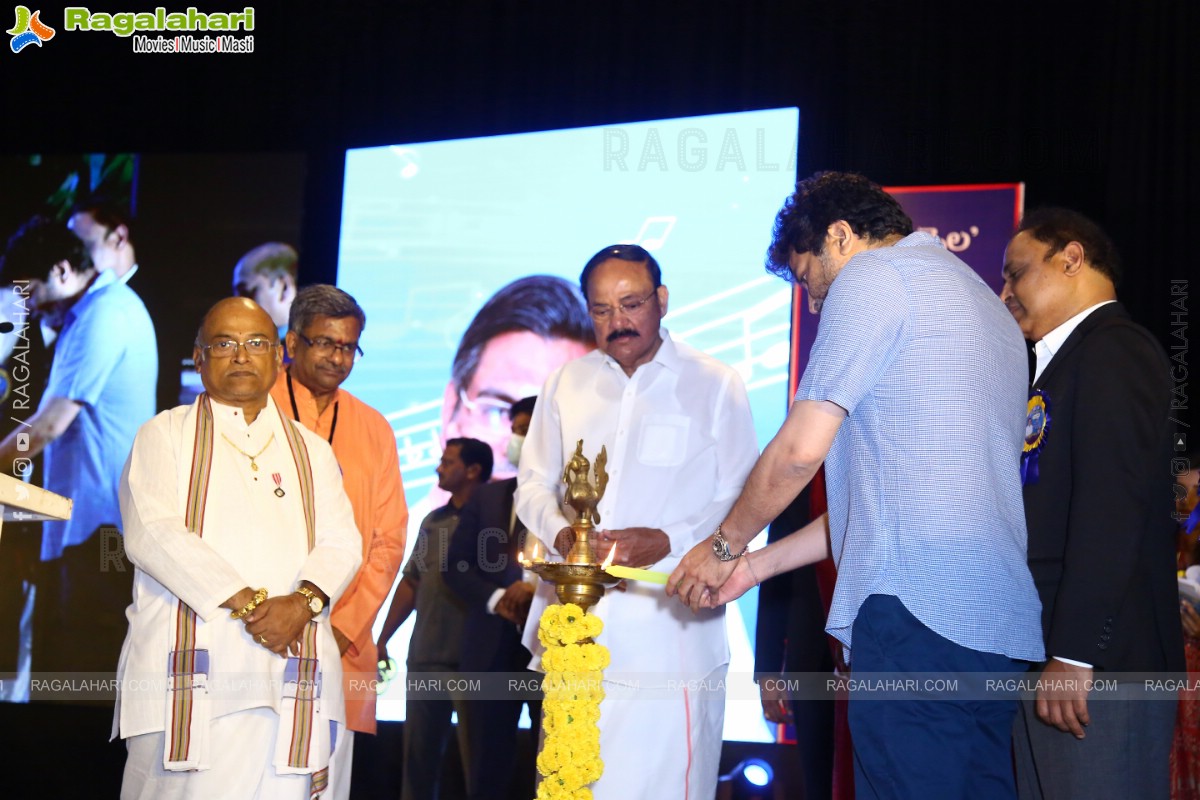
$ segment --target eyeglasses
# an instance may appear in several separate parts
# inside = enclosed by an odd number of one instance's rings
[[[460,404],[471,413],[483,419],[489,427],[498,431],[510,429],[509,417],[513,402],[485,395],[471,401],[464,389],[459,389]]]
[[[298,337],[320,357],[330,357],[336,351],[346,358],[351,359],[356,363],[365,355],[360,346],[356,343],[340,344],[329,339],[322,337],[311,339],[296,331]]]
[[[635,316],[656,293],[657,289],[652,289],[649,294],[639,300],[619,302],[618,306],[622,312],[629,316]],[[601,321],[607,321],[613,314],[613,307],[606,305],[598,305],[589,307],[589,314],[594,320]]]
[[[207,351],[214,358],[230,358],[234,356],[240,347],[244,347],[248,355],[256,356],[269,353],[276,343],[266,338],[253,338],[240,342],[230,339],[221,340],[202,346],[200,350]]]

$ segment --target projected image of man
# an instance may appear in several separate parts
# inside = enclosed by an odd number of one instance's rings
[[[564,279],[542,274],[519,279],[501,288],[479,310],[462,336],[452,365],[451,378],[444,393],[442,413],[444,439],[464,436],[481,439],[492,446],[495,460],[494,476],[497,480],[516,476],[516,466],[506,456],[510,433],[509,408],[520,398],[536,395],[547,375],[559,366],[594,349],[592,325],[577,290]]]
[[[295,249],[286,243],[270,242],[258,246],[245,253],[236,264],[232,276],[233,292],[235,296],[247,297],[256,302],[269,315],[276,326],[281,340],[287,335],[290,306],[297,295],[298,255]]]
[[[56,341],[49,378],[36,413],[0,443],[0,462],[11,475],[17,464],[44,452],[45,488],[75,500],[69,521],[45,521],[34,611],[32,670],[109,672],[115,668],[125,628],[123,611],[129,600],[130,574],[120,559],[118,479],[139,425],[154,414],[158,348],[149,314],[135,292],[117,280],[115,270],[94,270],[87,246],[60,223],[45,217],[34,217],[10,239],[0,269],[4,282],[22,281],[36,315],[52,317],[61,328]]]

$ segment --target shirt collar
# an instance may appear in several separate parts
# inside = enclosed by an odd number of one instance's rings
[[[659,332],[662,342],[654,355],[648,363],[656,363],[674,372],[679,372],[683,363],[676,346],[667,329],[660,326]],[[620,370],[623,368],[610,355],[604,353],[605,362],[613,368]]]
[[[452,499],[448,499],[445,504],[434,510],[433,514],[435,514],[439,517],[442,517],[459,513],[460,509],[454,505]]]
[[[1110,303],[1117,301],[1109,300],[1094,305],[1085,309],[1067,320],[1043,336],[1034,346],[1037,362],[1035,370],[1035,382],[1050,361],[1077,327],[1092,313],[1099,308]]]
[[[660,335],[662,339],[662,343],[652,360],[652,362],[658,363],[675,372],[679,372],[682,367],[683,362],[680,356],[676,345],[665,327],[660,327]]]
[[[118,281],[118,279],[113,271],[109,270],[105,270],[97,274],[95,278],[86,290],[86,294],[90,294],[106,287]]]
[[[91,301],[96,297],[98,292],[114,284],[117,280],[114,273],[109,270],[98,273],[79,298],[64,314],[62,328],[59,335],[80,315]]]
[[[210,402],[214,420],[220,427],[235,426],[243,429],[247,428],[255,429],[268,427],[272,424],[270,420],[278,417],[274,400],[268,395],[267,404],[259,413],[252,423],[247,424],[242,410],[239,406],[228,405],[220,402],[209,396]]]
[[[1052,357],[1055,354],[1074,330],[1094,311],[1104,305],[1115,302],[1115,300],[1108,300],[1094,305],[1083,310],[1046,334],[1037,344],[1044,346]]]
[[[118,283],[125,286],[138,270],[138,265],[134,264],[123,276],[118,277],[114,270],[105,270],[98,273],[96,277],[86,291],[87,294],[97,291],[110,285]]]
[[[895,247],[924,246],[934,246],[945,249],[943,244],[938,238],[923,230],[917,230],[891,245]]]

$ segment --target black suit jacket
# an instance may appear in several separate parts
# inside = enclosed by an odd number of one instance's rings
[[[1149,332],[1132,322],[1122,305],[1113,302],[1094,311],[1074,330],[1033,385],[1047,397],[1050,424],[1038,464],[1039,478],[1024,487],[1029,565],[1041,599],[1047,655],[1081,660],[1107,671],[1182,670],[1184,663],[1177,592],[1168,417],[1171,392],[1168,360]]]
[[[514,624],[498,615],[487,613],[487,602],[494,592],[522,579],[522,569],[518,559],[526,528],[517,520],[514,533],[509,532],[516,482],[513,478],[479,486],[460,511],[458,525],[450,542],[445,581],[467,603],[467,615],[464,624],[460,669],[466,672],[515,671],[527,668],[531,655],[520,643],[520,633]]]

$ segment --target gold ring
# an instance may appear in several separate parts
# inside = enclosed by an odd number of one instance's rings
[[[267,644],[267,640],[264,635],[259,634],[258,639],[259,643],[265,645]]]

